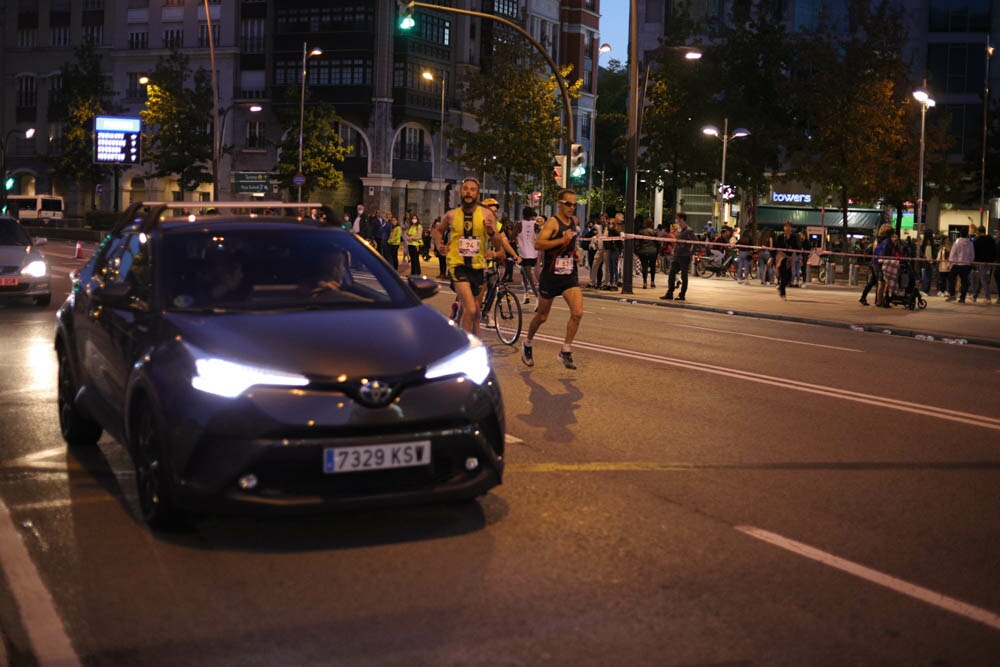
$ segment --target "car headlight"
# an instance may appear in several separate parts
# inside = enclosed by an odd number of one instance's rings
[[[195,354],[195,374],[191,380],[192,386],[198,390],[228,398],[234,398],[253,386],[263,385],[276,386],[305,386],[310,381],[304,376],[225,360],[204,355]]]
[[[432,379],[456,375],[462,375],[480,386],[486,380],[491,371],[491,367],[485,345],[477,338],[469,335],[469,346],[462,349],[428,366],[425,372],[425,378]]]
[[[42,260],[34,260],[22,269],[21,274],[35,278],[40,278],[45,276],[48,272],[46,263]]]

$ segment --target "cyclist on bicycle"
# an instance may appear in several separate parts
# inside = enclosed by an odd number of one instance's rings
[[[502,234],[497,233],[496,218],[492,209],[479,203],[479,181],[472,177],[466,177],[460,185],[461,206],[448,211],[431,232],[439,252],[447,257],[448,274],[451,285],[462,307],[461,327],[468,332],[478,336],[481,310],[484,295],[483,286],[487,257],[493,258],[493,248],[501,246],[505,240]],[[445,230],[450,231],[448,244],[442,242]]]
[[[712,266],[721,267],[725,254],[730,249],[728,248],[731,231],[729,227],[723,227],[721,231],[714,241],[716,245],[709,246],[712,257]]]

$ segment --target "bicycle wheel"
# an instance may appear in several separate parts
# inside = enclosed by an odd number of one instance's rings
[[[738,279],[738,266],[736,261],[730,261],[727,267],[726,272],[734,281]]]
[[[749,272],[749,277],[755,280],[758,276],[758,270],[757,263],[756,259],[751,261]]]
[[[705,257],[699,257],[695,263],[695,271],[701,278],[710,278],[714,273],[710,267],[710,260]]]
[[[513,345],[518,339],[522,330],[522,312],[520,304],[516,296],[503,286],[497,293],[494,308],[494,322],[496,332],[500,341],[506,345]]]

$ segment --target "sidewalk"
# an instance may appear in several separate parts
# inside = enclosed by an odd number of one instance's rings
[[[791,321],[911,337],[924,336],[1000,348],[1000,306],[994,293],[993,303],[987,304],[982,298],[975,304],[969,296],[966,303],[948,302],[941,296],[924,296],[928,308],[913,311],[901,306],[893,306],[889,309],[860,305],[859,300],[863,286],[829,285],[814,283],[797,288],[788,287],[786,300],[780,299],[775,286],[764,286],[755,280],[749,285],[742,285],[729,278],[690,276],[685,302],[659,300],[666,291],[667,275],[658,272],[656,289],[642,289],[642,277],[633,277],[633,295],[622,295],[620,291],[605,291],[583,287],[584,297],[618,301],[622,299],[664,307],[715,312],[738,316]],[[588,269],[580,268],[580,283],[585,286],[589,280]],[[868,302],[875,303],[872,292]]]

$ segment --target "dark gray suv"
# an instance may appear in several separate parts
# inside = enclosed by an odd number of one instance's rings
[[[484,345],[420,300],[437,293],[436,282],[417,276],[406,282],[359,237],[342,229],[322,226],[274,203],[251,209],[187,203],[134,204],[75,279],[71,295],[59,310],[55,343],[59,367],[58,404],[63,437],[72,446],[94,445],[104,430],[127,447],[134,461],[140,504],[146,522],[158,528],[190,513],[258,510],[309,510],[472,498],[501,483],[504,463],[504,414],[500,391]]]

